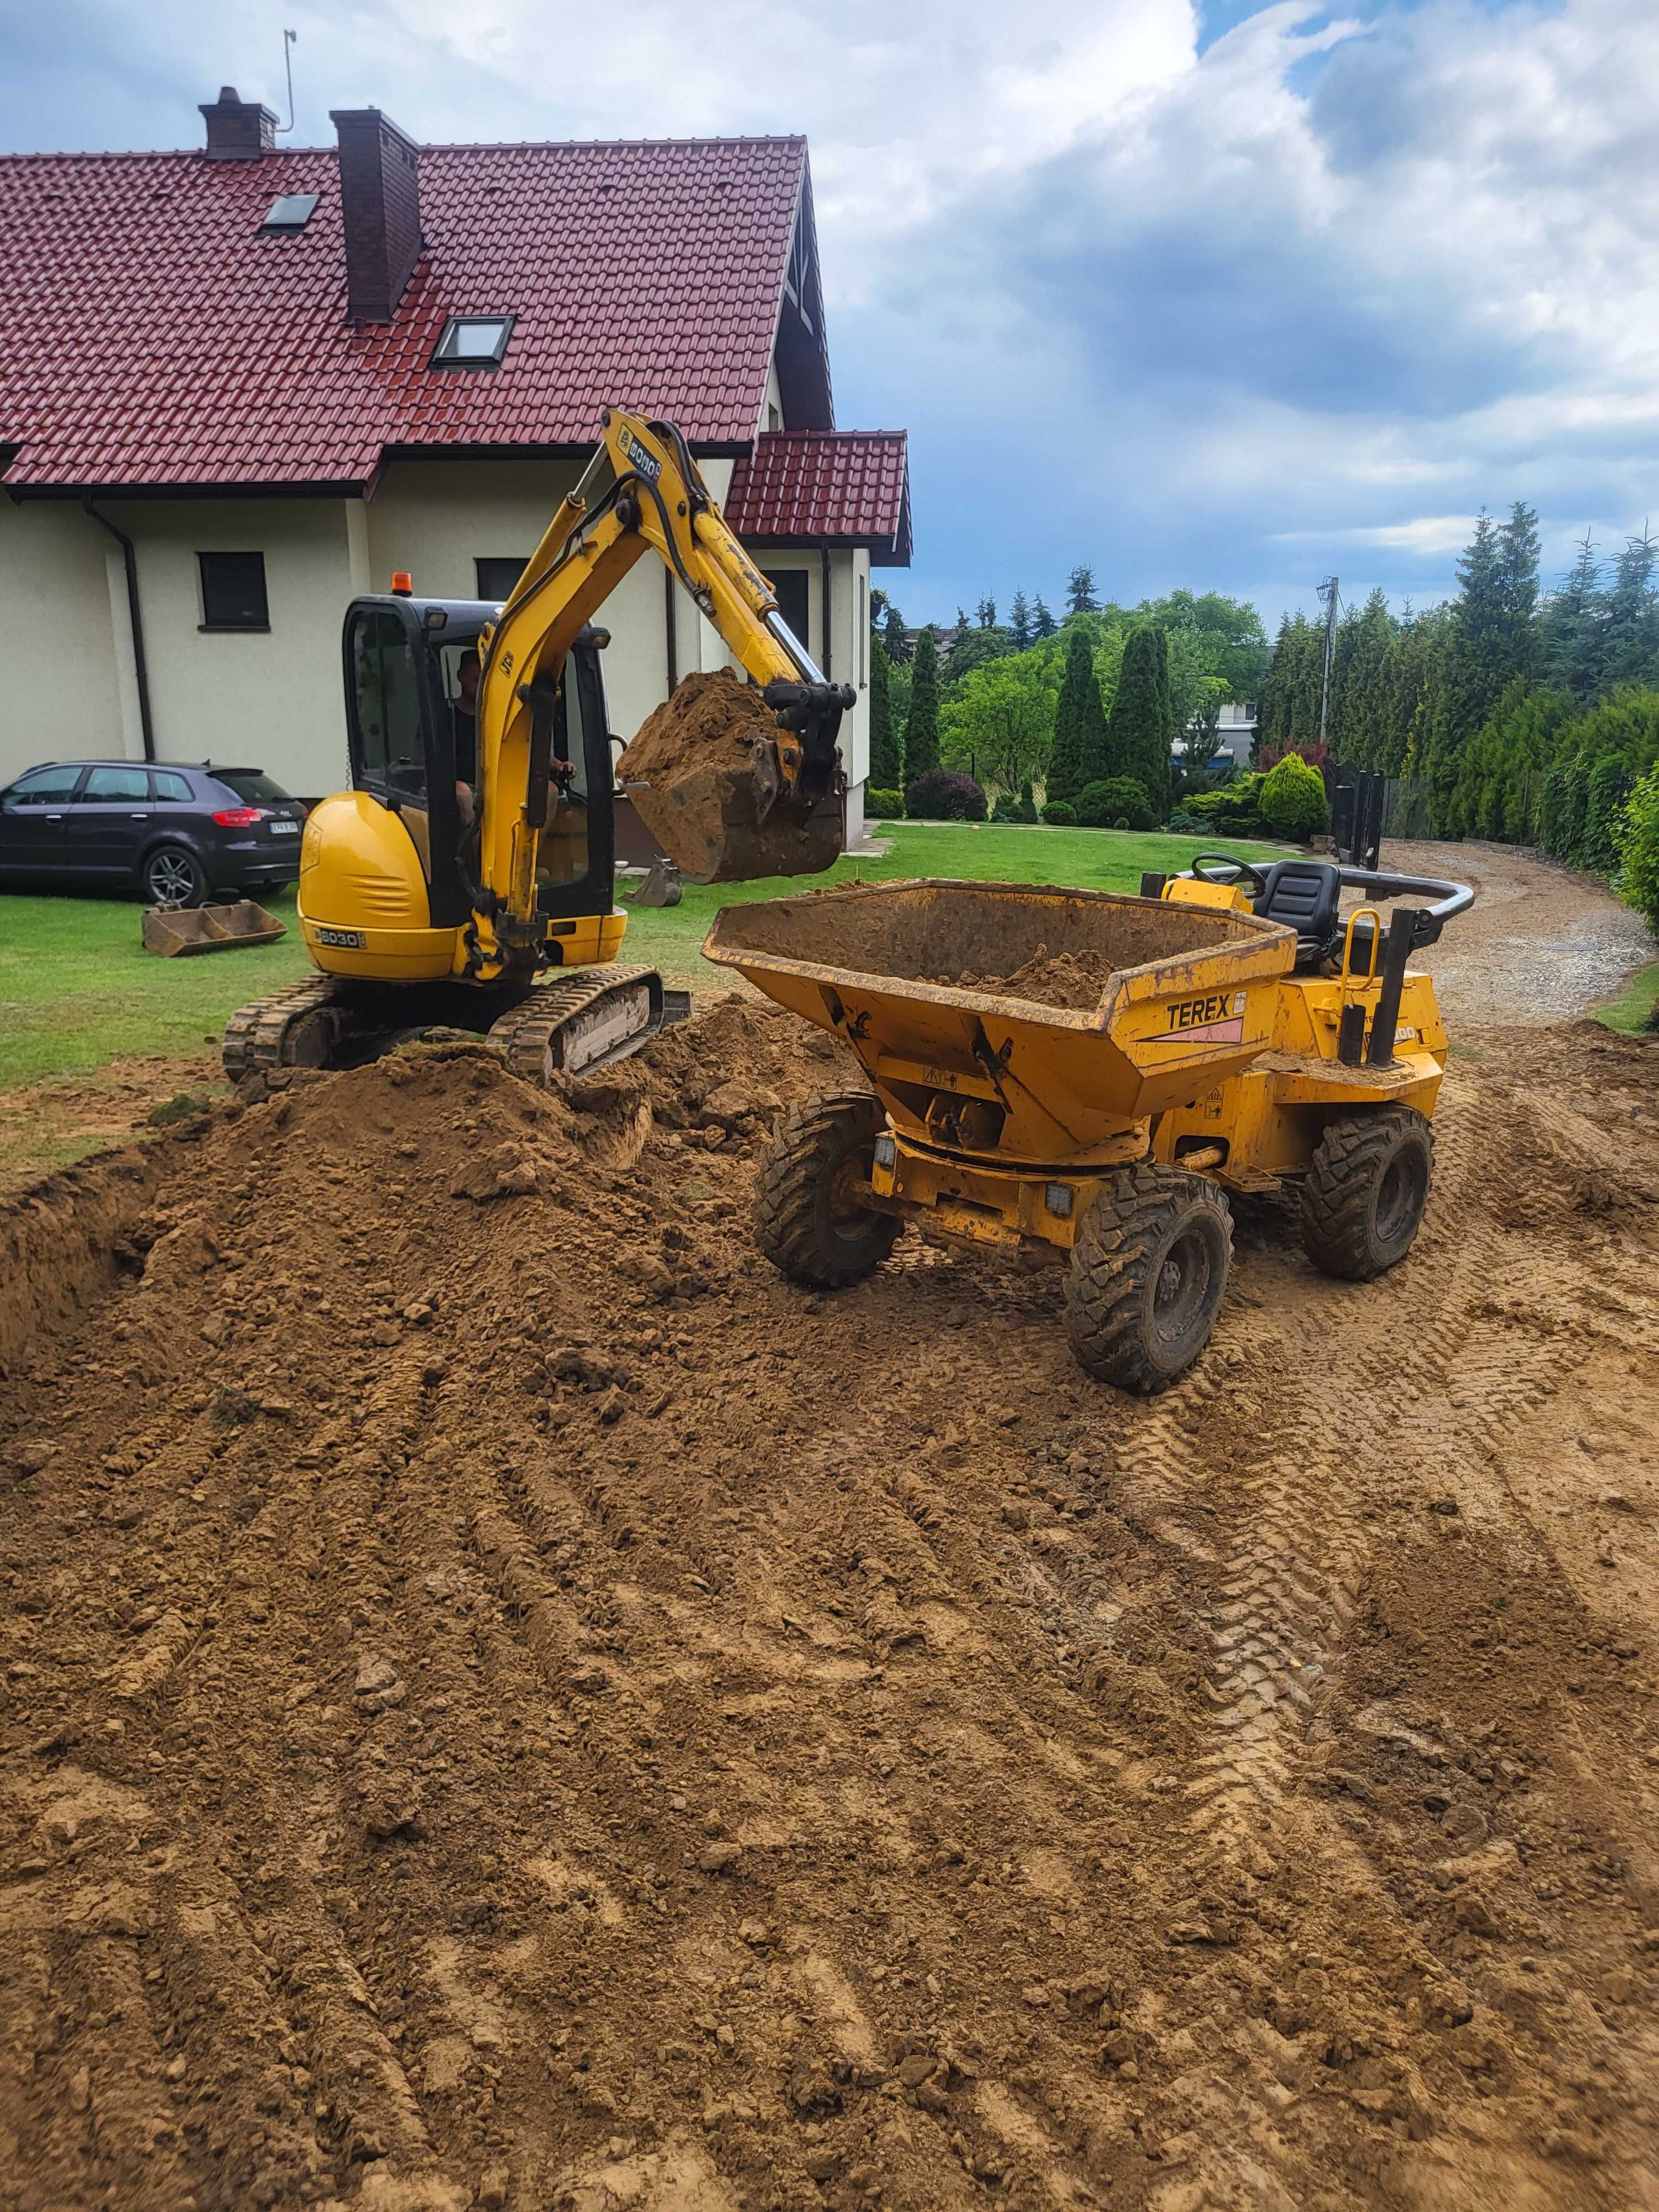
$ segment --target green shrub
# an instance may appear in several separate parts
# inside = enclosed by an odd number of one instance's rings
[[[1583,866],[1608,876],[1619,866],[1618,833],[1620,819],[1635,779],[1619,758],[1607,756],[1595,761],[1587,780],[1584,828],[1580,855]]]
[[[1042,810],[1042,820],[1050,826],[1069,827],[1076,826],[1078,818],[1075,808],[1071,803],[1060,799],[1048,803]]]
[[[1259,803],[1261,817],[1278,836],[1304,842],[1325,827],[1328,817],[1322,776],[1296,753],[1288,753],[1271,769],[1261,787]]]
[[[1260,793],[1267,779],[1265,774],[1254,773],[1235,777],[1223,787],[1194,793],[1183,800],[1184,811],[1204,820],[1210,827],[1232,834],[1255,834],[1261,827]]]
[[[1027,778],[1022,784],[1017,811],[1018,819],[1023,823],[1035,824],[1039,817],[1031,780]]]
[[[1589,781],[1579,767],[1563,765],[1551,770],[1545,780],[1539,812],[1540,842],[1553,857],[1576,862],[1583,837]]]
[[[1624,896],[1641,913],[1650,929],[1659,935],[1659,763],[1656,764],[1635,784],[1617,824],[1617,841],[1622,871],[1620,887]]]
[[[902,819],[905,811],[904,795],[902,790],[866,786],[865,799],[866,819]]]
[[[1170,814],[1166,828],[1172,834],[1191,836],[1206,835],[1212,825],[1206,819],[1183,809],[1178,809]]]
[[[908,785],[904,796],[908,816],[917,819],[985,821],[988,811],[984,790],[971,775],[937,766]]]
[[[1073,803],[1079,825],[1093,827],[1124,827],[1142,831],[1154,827],[1157,818],[1145,786],[1133,777],[1117,776],[1091,782],[1078,793]]]

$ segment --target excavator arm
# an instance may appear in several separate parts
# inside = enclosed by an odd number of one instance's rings
[[[555,708],[567,655],[582,629],[647,549],[657,553],[757,686],[776,720],[776,739],[757,750],[737,811],[757,824],[799,823],[802,867],[822,868],[823,804],[839,793],[836,738],[842,714],[854,703],[851,688],[828,684],[781,617],[773,592],[724,520],[678,428],[611,408],[604,412],[605,441],[576,489],[563,501],[495,626],[483,635],[477,726],[480,817],[478,931],[485,968],[514,968],[542,942],[537,902],[538,850],[548,823]],[[755,872],[779,873],[775,836],[768,865]],[[722,878],[742,876],[742,865],[720,869]],[[805,833],[815,809],[818,817],[815,839]],[[686,872],[707,873],[691,857]]]

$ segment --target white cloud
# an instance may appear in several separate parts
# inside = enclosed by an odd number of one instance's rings
[[[1405,551],[1419,556],[1454,555],[1467,544],[1477,521],[1474,515],[1424,517],[1390,525],[1336,529],[1291,531],[1273,533],[1270,541],[1276,544],[1364,547]]]
[[[555,0],[357,0],[349,14],[297,13],[300,139],[329,140],[328,107],[375,101],[423,140],[805,131],[810,135],[842,419],[911,428],[919,574],[898,588],[936,611],[1018,581],[1049,591],[1083,557],[1119,592],[1278,576],[1289,597],[1343,547],[1366,549],[1391,589],[1443,589],[1468,515],[1524,495],[1543,511],[1553,554],[1592,515],[1639,520],[1659,500],[1659,57],[1653,0],[1356,0],[1336,19],[1293,0],[1261,8],[1200,55],[1193,0],[844,0],[844,5],[617,0],[602,10]],[[256,0],[74,0],[19,24],[0,93],[0,130],[13,147],[195,143],[196,103],[227,78],[281,105],[281,40]]]

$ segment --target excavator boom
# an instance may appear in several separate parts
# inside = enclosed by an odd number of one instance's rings
[[[541,941],[536,901],[538,854],[558,771],[552,748],[556,703],[567,655],[582,629],[647,549],[657,553],[760,690],[775,729],[733,764],[702,764],[672,792],[649,784],[631,793],[644,821],[685,874],[706,881],[822,871],[842,849],[842,777],[835,744],[842,714],[854,702],[850,687],[829,684],[781,619],[773,592],[725,522],[678,429],[612,408],[605,411],[605,441],[577,488],[564,500],[497,621],[483,636],[477,721],[481,817],[479,931],[486,958],[511,967],[515,954]]]

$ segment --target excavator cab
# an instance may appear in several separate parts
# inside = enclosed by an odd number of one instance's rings
[[[343,634],[351,787],[375,806],[397,818],[415,849],[427,888],[431,927],[465,927],[477,900],[479,806],[476,698],[481,637],[501,611],[491,603],[394,595],[359,597],[348,609]],[[614,864],[613,767],[599,657],[607,633],[585,625],[567,655],[554,706],[547,828],[538,845],[537,909],[546,919],[607,913],[612,906]]]

